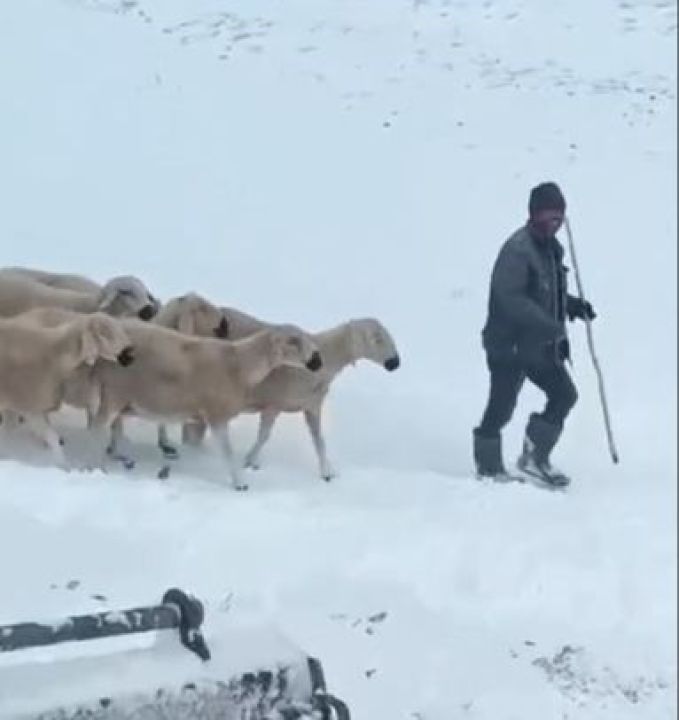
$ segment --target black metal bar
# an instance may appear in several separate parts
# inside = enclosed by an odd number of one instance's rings
[[[172,589],[166,592],[161,605],[70,617],[53,623],[21,623],[12,625],[0,626],[0,652],[5,652],[66,642],[87,640],[166,629],[179,628],[181,643],[205,660],[211,656],[199,629],[203,619],[203,608],[201,602],[177,589]]]
[[[177,608],[179,612],[179,622],[180,640],[185,647],[195,653],[204,661],[210,660],[210,652],[200,631],[200,627],[204,619],[204,608],[200,601],[178,589],[172,588],[165,593],[162,600],[163,605]]]
[[[143,632],[153,629],[163,629],[179,627],[179,612],[174,606],[161,606],[155,607],[143,607],[117,612],[105,612],[91,615],[75,616],[51,624],[25,623],[0,627],[0,651],[4,652],[31,647],[50,645],[68,641],[76,641],[108,637],[123,634]]]
[[[312,704],[315,710],[321,711],[322,716],[322,720],[350,720],[350,713],[347,705],[342,701],[328,693],[323,670],[320,661],[316,658],[309,656],[307,660],[310,676],[312,688]]]

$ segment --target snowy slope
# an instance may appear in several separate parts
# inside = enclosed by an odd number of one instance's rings
[[[311,445],[299,418],[281,420],[247,496],[231,493],[216,453],[186,453],[168,482],[159,483],[151,426],[130,423],[142,462],[133,473],[65,474],[45,469],[47,458],[5,443],[0,468],[3,585],[0,623],[151,602],[170,585],[183,585],[205,600],[211,613],[258,613],[322,659],[333,690],[348,701],[357,720],[672,718],[676,715],[676,2],[419,1],[140,0],[23,0],[0,8],[0,88],[2,92],[2,263],[84,272],[101,280],[119,273],[137,273],[163,298],[194,289],[217,301],[317,330],[353,316],[377,315],[393,330],[405,363],[393,376],[366,364],[346,371],[333,389],[326,420],[331,456],[342,474],[331,486],[317,481]],[[554,459],[576,478],[568,495],[478,484],[471,479],[470,434],[485,401],[487,379],[480,339],[490,267],[499,245],[525,218],[528,189],[543,179],[557,179],[566,192],[585,288],[599,313],[594,335],[606,378],[622,464],[610,465],[595,382],[581,325],[571,329],[580,399]],[[541,396],[527,388],[506,437],[508,460],[517,453],[524,421]],[[64,415],[69,450],[76,458],[83,441],[81,415]],[[253,437],[254,419],[238,420],[234,438],[243,452]],[[0,675],[0,706],[12,692]]]

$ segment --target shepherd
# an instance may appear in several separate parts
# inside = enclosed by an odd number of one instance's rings
[[[568,294],[564,249],[556,236],[564,221],[566,208],[565,196],[555,182],[543,182],[530,191],[528,221],[504,243],[496,259],[491,276],[487,319],[482,332],[482,342],[490,375],[489,398],[480,423],[473,431],[473,451],[477,477],[505,481],[515,479],[504,467],[501,433],[512,417],[520,391],[526,378],[546,394],[544,411],[531,413],[527,424],[522,452],[517,463],[518,469],[551,487],[566,487],[571,479],[551,464],[550,456],[562,433],[566,418],[577,401],[577,391],[566,367],[571,353],[564,320],[593,320],[596,316],[591,304],[582,298]]]

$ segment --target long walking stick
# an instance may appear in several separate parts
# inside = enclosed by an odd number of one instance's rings
[[[595,370],[597,374],[599,391],[604,417],[609,449],[613,463],[617,464],[620,461],[613,436],[609,411],[606,399],[603,377],[603,375],[595,352],[590,318],[585,318],[587,338],[590,353]],[[572,259],[579,296],[581,300],[584,300],[584,293],[578,266],[570,224],[567,216],[564,222],[569,245],[570,254]]]

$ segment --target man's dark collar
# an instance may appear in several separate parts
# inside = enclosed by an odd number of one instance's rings
[[[558,254],[562,254],[562,248],[558,238],[554,236],[545,239],[536,235],[535,234],[529,220],[525,227],[531,239],[538,249],[551,249]]]

